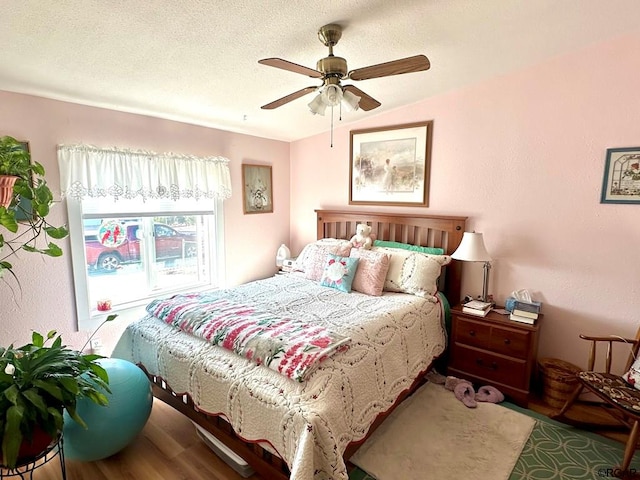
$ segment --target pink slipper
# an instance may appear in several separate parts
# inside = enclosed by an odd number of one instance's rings
[[[461,380],[453,389],[455,397],[459,400],[466,406],[469,408],[473,408],[477,407],[477,403],[475,399],[475,392],[471,383],[465,380]]]
[[[497,403],[504,401],[505,397],[499,390],[492,386],[483,386],[478,389],[477,393],[475,396],[475,400],[482,402]]]
[[[451,391],[454,391],[454,388],[461,382],[469,382],[466,380],[462,379],[452,376],[446,376],[444,384],[444,388]]]

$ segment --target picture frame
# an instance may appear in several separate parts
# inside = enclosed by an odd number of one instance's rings
[[[350,131],[349,201],[349,205],[428,206],[433,120],[392,126]]]
[[[272,166],[265,165],[243,164],[242,169],[243,197],[243,214],[273,213]]]
[[[600,203],[623,204],[640,204],[640,147],[627,147],[623,148],[613,148],[607,149],[602,190]]]

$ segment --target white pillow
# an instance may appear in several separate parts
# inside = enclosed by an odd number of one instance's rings
[[[312,249],[314,245],[338,243],[344,241],[339,239],[325,238],[327,239],[322,239],[306,244],[296,259],[293,266],[293,270],[304,272],[306,263],[307,262]]]
[[[636,389],[640,390],[640,356],[635,359],[628,372],[623,375],[623,379],[633,386]]]
[[[419,296],[432,296],[436,294],[438,289],[438,278],[441,273],[441,267],[450,263],[451,257],[447,255],[434,255],[400,249],[384,247],[375,247],[371,250],[384,252],[390,255],[390,262],[384,285],[384,290],[388,291],[408,293]]]
[[[329,238],[325,238],[310,243],[305,246],[294,263],[293,270],[305,273],[306,277],[314,280],[319,281],[322,274],[324,261],[328,253],[348,257],[352,246],[347,240]]]

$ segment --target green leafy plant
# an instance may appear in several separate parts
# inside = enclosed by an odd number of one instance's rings
[[[45,338],[40,334],[34,331],[31,343],[18,348],[11,346],[5,348],[0,346],[0,434],[2,441],[2,463],[10,468],[15,467],[23,440],[31,440],[37,428],[54,438],[63,430],[63,411],[65,408],[72,419],[86,428],[86,424],[75,411],[78,398],[87,398],[99,405],[106,405],[109,401],[104,393],[110,393],[107,372],[95,361],[102,356],[82,353],[64,346],[61,337],[54,331],[50,331]],[[112,320],[117,315],[110,315],[106,321]]]
[[[0,206],[0,225],[15,236],[8,238],[0,229],[0,257],[0,278],[7,271],[18,281],[12,269],[12,264],[6,260],[20,250],[56,257],[61,256],[62,252],[61,247],[48,239],[59,240],[64,238],[69,234],[65,226],[56,227],[48,223],[46,218],[54,201],[52,193],[45,180],[45,170],[39,162],[32,162],[30,154],[23,144],[11,136],[2,136],[0,140],[0,175],[9,175],[17,177],[13,190],[13,197],[11,203],[8,207]],[[44,235],[44,246],[39,245],[37,239]],[[19,223],[17,216],[25,220]],[[24,198],[29,208],[25,208]],[[3,246],[8,248],[3,253]]]
[[[25,178],[33,173],[38,173],[37,171],[41,169],[41,165],[35,164],[31,164],[31,158],[29,153],[22,143],[10,136],[0,137],[0,171],[7,175],[12,175]]]

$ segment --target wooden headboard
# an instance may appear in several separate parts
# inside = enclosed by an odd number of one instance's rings
[[[376,239],[401,242],[416,245],[443,248],[446,254],[452,254],[461,242],[467,217],[392,213],[384,213],[361,211],[315,210],[317,215],[317,238],[335,238],[350,239],[355,233],[357,223],[365,223],[371,226]],[[444,293],[451,304],[456,304],[460,301],[461,281],[461,262],[453,260],[446,268],[445,285]]]

